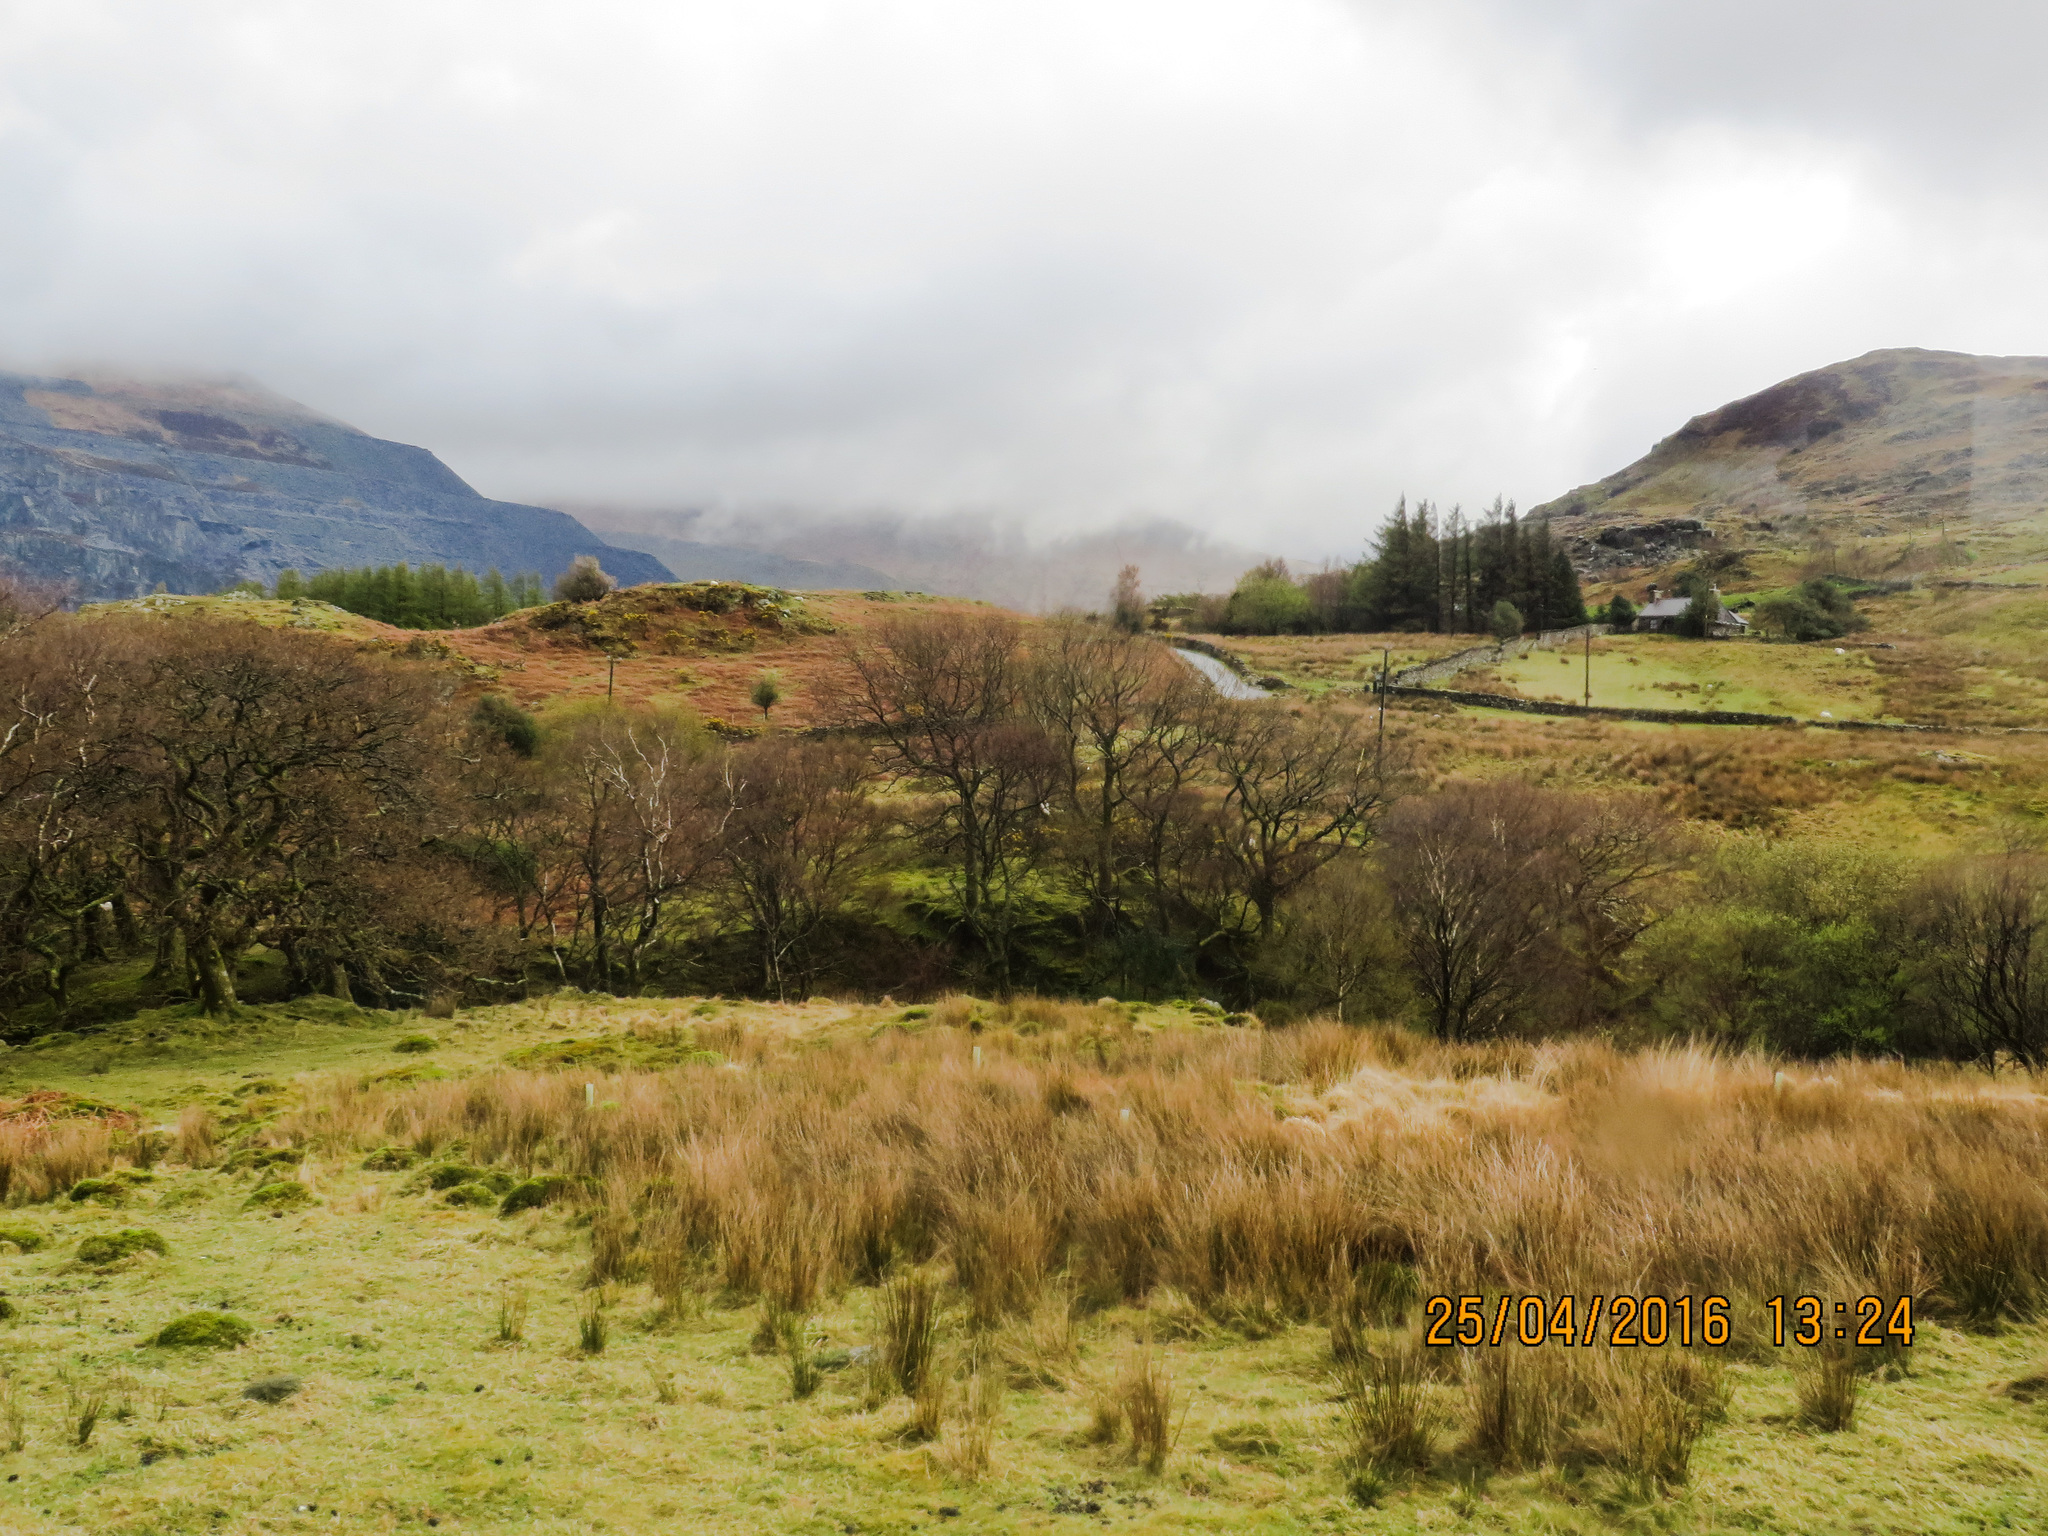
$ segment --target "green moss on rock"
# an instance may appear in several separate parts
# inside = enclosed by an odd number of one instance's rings
[[[313,1203],[314,1197],[306,1186],[295,1181],[281,1181],[261,1185],[244,1201],[244,1209],[258,1209],[280,1211],[302,1208]]]
[[[506,1194],[500,1208],[499,1216],[510,1216],[524,1210],[545,1207],[569,1196],[572,1181],[563,1175],[548,1174],[519,1183]]]
[[[183,1315],[164,1326],[151,1341],[161,1347],[236,1348],[247,1342],[253,1333],[251,1325],[226,1312],[199,1311]]]
[[[164,1238],[153,1229],[124,1229],[113,1233],[91,1236],[82,1240],[77,1251],[77,1262],[97,1267],[108,1266],[142,1251],[151,1251],[160,1256],[167,1254],[167,1245]]]

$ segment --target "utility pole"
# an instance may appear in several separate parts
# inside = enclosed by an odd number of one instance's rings
[[[1378,741],[1376,751],[1376,763],[1383,764],[1385,719],[1387,696],[1389,685],[1389,669],[1390,647],[1383,647],[1383,663],[1380,677],[1378,721]]]
[[[616,668],[618,658],[616,654],[608,653],[608,663],[607,700],[612,700]]]
[[[1584,703],[1586,707],[1590,708],[1590,652],[1591,626],[1589,622],[1584,633],[1585,680],[1584,685]]]

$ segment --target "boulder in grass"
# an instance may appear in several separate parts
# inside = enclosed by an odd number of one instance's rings
[[[500,1198],[488,1185],[480,1182],[473,1182],[455,1186],[446,1192],[444,1199],[447,1204],[458,1207],[477,1208],[495,1206]]]
[[[229,1313],[216,1311],[200,1311],[183,1315],[164,1326],[150,1341],[161,1347],[236,1348],[247,1342],[254,1333],[249,1324]]]
[[[271,1375],[255,1379],[243,1389],[241,1395],[243,1399],[270,1404],[281,1403],[297,1393],[301,1387],[300,1378],[288,1375]]]

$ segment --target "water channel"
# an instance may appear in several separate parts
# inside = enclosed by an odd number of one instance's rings
[[[1174,653],[1205,676],[1221,696],[1241,700],[1261,700],[1269,697],[1268,692],[1243,678],[1218,659],[1200,652],[1176,647]]]

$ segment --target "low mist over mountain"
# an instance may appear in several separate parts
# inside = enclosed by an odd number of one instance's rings
[[[2048,358],[1983,356],[1893,348],[1809,372],[1695,418],[1627,468],[1536,509],[1574,540],[1574,552],[1588,568],[1655,563],[1707,542],[1830,542],[1925,531],[1931,539],[2035,517],[2048,505]]]
[[[668,512],[577,506],[577,514],[615,543],[654,552],[681,573],[686,561],[694,574],[764,582],[769,576],[749,574],[764,556],[777,560],[776,571],[799,561],[840,578],[862,570],[873,579],[802,579],[801,569],[774,584],[788,586],[906,587],[938,594],[978,598],[1027,611],[1101,608],[1121,566],[1138,564],[1145,592],[1228,591],[1246,568],[1270,557],[1266,551],[1211,540],[1195,528],[1164,518],[1116,525],[1100,532],[1037,541],[1022,522],[965,514],[944,518],[826,516],[786,511],[729,515],[692,511]]]
[[[0,373],[0,564],[37,581],[66,584],[83,600],[129,597],[163,584],[172,591],[210,591],[246,578],[268,581],[280,570],[404,562],[558,574],[580,553],[594,553],[622,583],[665,579],[667,573],[654,556],[610,547],[566,513],[483,498],[426,449],[377,439],[248,383],[59,378]]]

